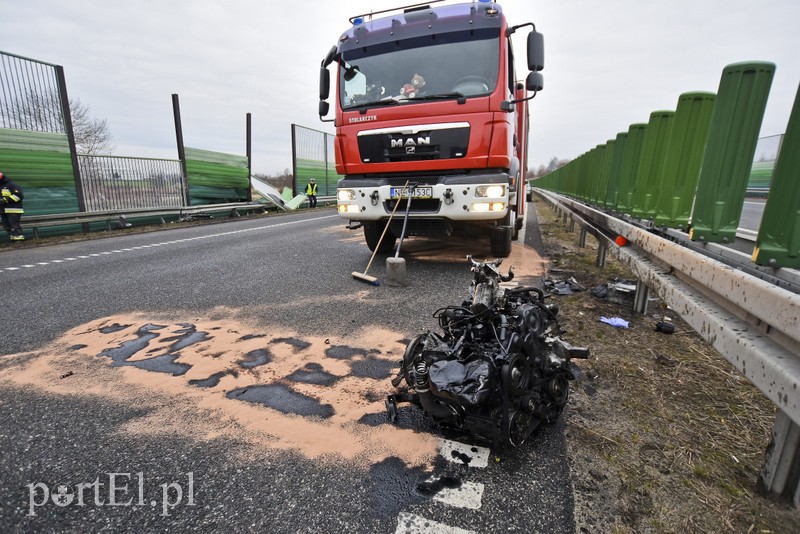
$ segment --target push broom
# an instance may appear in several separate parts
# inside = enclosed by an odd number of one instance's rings
[[[380,283],[376,277],[367,275],[368,272],[376,256],[386,232],[387,232],[392,219],[400,203],[402,196],[397,200],[388,220],[378,241],[371,257],[364,272],[360,273],[356,271],[352,272],[352,277],[356,280],[375,286],[379,286]],[[407,181],[403,188],[404,192],[409,185],[409,181]]]

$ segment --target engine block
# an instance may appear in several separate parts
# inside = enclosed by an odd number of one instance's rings
[[[545,302],[545,293],[536,287],[507,287],[502,284],[514,278],[511,270],[504,276],[499,269],[502,260],[481,262],[468,257],[473,275],[468,298],[459,306],[448,306],[435,311],[442,333],[426,332],[415,337],[406,348],[399,373],[391,382],[399,390],[385,400],[389,419],[396,421],[398,402],[409,402],[420,407],[440,425],[465,430],[479,439],[518,446],[541,424],[556,421],[569,399],[569,380],[574,378],[569,366],[570,358],[589,358],[589,349],[574,347],[559,338],[561,332],[557,320],[558,306]]]

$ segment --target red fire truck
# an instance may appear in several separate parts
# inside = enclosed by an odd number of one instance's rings
[[[448,236],[461,233],[489,237],[493,256],[507,257],[524,218],[528,133],[528,101],[542,89],[543,38],[531,22],[510,27],[499,4],[487,1],[440,5],[441,0],[351,17],[352,26],[344,32],[321,64],[319,118],[336,123],[335,154],[337,172],[345,177],[337,184],[338,213],[350,221],[349,228],[362,228],[369,249],[390,254],[403,226],[403,219],[408,207],[407,235]],[[524,84],[517,81],[511,37],[520,27],[532,26],[527,38],[527,66],[530,71]],[[335,118],[328,119],[331,84],[329,65],[337,64]],[[382,242],[378,242],[395,208],[399,216],[393,218]]]

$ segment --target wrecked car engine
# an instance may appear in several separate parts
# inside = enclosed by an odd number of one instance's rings
[[[407,345],[399,373],[391,382],[398,392],[387,397],[386,404],[389,420],[396,421],[398,402],[409,402],[421,407],[437,424],[467,431],[479,439],[519,446],[542,422],[555,422],[569,399],[569,380],[574,378],[569,366],[570,358],[588,358],[588,349],[573,347],[559,338],[560,330],[557,320],[558,309],[556,304],[546,304],[544,292],[536,287],[511,287],[500,284],[513,278],[513,272],[504,275],[498,270],[502,260],[479,262],[469,257],[473,276],[468,299],[459,306],[448,306],[435,311],[442,333],[427,332],[416,337]]]

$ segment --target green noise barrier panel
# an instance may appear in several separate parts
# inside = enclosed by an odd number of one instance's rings
[[[628,132],[619,132],[616,137],[613,158],[611,162],[611,167],[607,185],[605,199],[603,205],[607,208],[614,209],[617,204],[617,200],[619,192],[619,181],[622,164],[622,160],[628,135]]]
[[[691,213],[692,205],[702,163],[715,102],[716,95],[708,92],[690,92],[680,95],[677,106],[671,135],[668,143],[659,196],[656,203],[656,213],[654,221],[656,226],[674,228],[687,228]]]
[[[185,147],[187,178],[189,190],[189,205],[196,205],[214,204],[247,201],[249,186],[249,175],[246,157],[230,154]]]
[[[583,201],[587,201],[587,190],[591,172],[591,161],[596,148],[591,148],[577,159],[577,188],[574,195],[579,199]]]
[[[647,130],[647,124],[641,123],[636,123],[629,126],[622,156],[620,174],[618,180],[618,191],[615,205],[609,207],[613,210],[629,214],[631,213],[636,174],[641,156],[644,138]]]
[[[604,154],[600,171],[596,187],[596,205],[604,207],[607,193],[608,184],[611,172],[613,158],[616,147],[616,139],[606,141],[606,149]]]
[[[598,185],[601,179],[603,164],[607,148],[607,144],[601,144],[596,147],[591,156],[589,166],[590,171],[587,182],[587,194],[585,200],[591,204],[596,204],[597,200],[597,193]]]
[[[709,242],[730,242],[734,240],[742,209],[757,141],[769,91],[775,71],[775,64],[767,62],[747,62],[728,65],[723,70],[715,104],[696,194],[690,239]]]
[[[591,172],[591,160],[596,149],[591,149],[579,158],[578,181],[578,186],[575,193],[578,199],[585,201],[587,200],[587,190]]]
[[[631,215],[643,219],[652,219],[655,215],[655,206],[665,161],[666,148],[671,132],[675,112],[662,110],[651,113],[643,143],[642,152],[636,173],[631,210]]]
[[[777,160],[770,193],[765,208],[752,258],[755,263],[764,266],[800,268],[800,150],[796,149],[800,146],[800,89],[795,100],[783,142],[784,148],[780,153]]]
[[[78,212],[79,208],[72,163],[67,136],[62,134],[10,129],[0,129],[0,170],[23,189],[25,215],[40,215]]]

